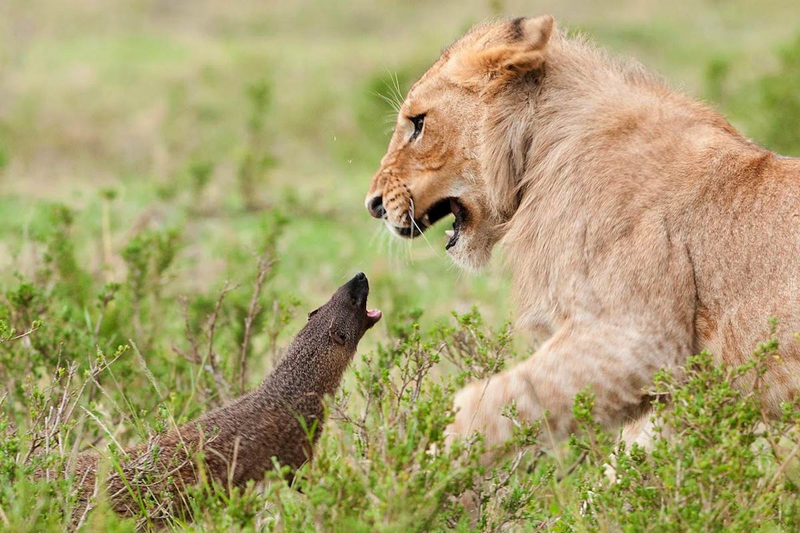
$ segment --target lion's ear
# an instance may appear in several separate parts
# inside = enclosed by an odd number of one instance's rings
[[[455,82],[473,88],[478,88],[488,81],[512,77],[540,69],[545,61],[546,48],[554,27],[554,19],[550,14],[534,18],[511,20],[507,33],[508,41],[482,50],[468,50],[458,54],[450,64],[449,73]]]

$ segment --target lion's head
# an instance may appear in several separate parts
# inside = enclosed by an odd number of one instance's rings
[[[521,173],[519,144],[528,125],[523,116],[512,116],[536,88],[538,78],[543,71],[546,49],[553,27],[552,16],[519,19],[477,26],[444,51],[439,59],[411,88],[399,112],[394,133],[379,170],[373,178],[365,204],[372,217],[383,219],[391,231],[400,237],[415,238],[447,215],[454,214],[453,229],[447,232],[446,250],[459,265],[472,269],[479,268],[489,260],[492,248],[502,234],[502,228],[519,204],[518,180],[511,174]]]

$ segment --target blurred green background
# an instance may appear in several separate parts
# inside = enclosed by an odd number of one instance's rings
[[[677,88],[718,105],[748,136],[786,153],[800,154],[800,101],[796,89],[800,77],[799,8],[797,0],[718,0],[506,1],[502,0],[264,1],[215,2],[200,0],[75,1],[3,0],[0,5],[0,278],[8,283],[15,271],[32,277],[43,252],[36,245],[37,225],[47,224],[47,205],[58,201],[73,210],[70,231],[82,269],[108,280],[123,279],[127,267],[119,254],[135,235],[146,229],[174,228],[180,232],[179,250],[168,279],[170,295],[218,290],[226,278],[238,283],[254,269],[253,255],[277,218],[283,228],[276,243],[279,259],[272,285],[299,299],[303,311],[325,300],[332,290],[357,270],[367,271],[373,283],[373,304],[386,311],[419,305],[432,319],[477,304],[493,324],[511,317],[507,280],[497,267],[473,278],[452,267],[444,252],[443,225],[413,243],[391,239],[363,208],[363,197],[391,134],[394,118],[386,99],[405,91],[446,46],[472,24],[490,17],[553,13],[560,25],[586,33],[609,50],[637,58]]]

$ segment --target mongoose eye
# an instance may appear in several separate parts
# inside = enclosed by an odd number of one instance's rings
[[[318,313],[319,309],[319,308],[314,310],[309,313],[308,314],[307,320],[310,320],[314,315]]]

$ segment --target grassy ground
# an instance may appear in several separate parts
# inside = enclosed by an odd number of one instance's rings
[[[70,444],[102,447],[114,437],[125,444],[141,441],[157,421],[159,404],[176,420],[187,419],[220,400],[201,369],[182,360],[173,348],[185,349],[184,300],[190,326],[200,336],[226,281],[237,287],[224,303],[215,347],[230,380],[256,269],[256,257],[266,250],[277,260],[261,298],[264,310],[249,367],[256,370],[245,378],[251,386],[270,365],[274,336],[280,346],[302,322],[304,315],[359,269],[371,276],[372,302],[386,317],[362,344],[363,354],[409,337],[397,329],[414,308],[425,313],[417,319],[423,331],[477,305],[486,323],[461,325],[469,331],[496,330],[512,318],[508,281],[499,266],[472,278],[454,270],[445,257],[443,227],[427,233],[427,241],[394,242],[373,222],[362,207],[371,174],[377,167],[393,124],[391,108],[380,96],[403,93],[439,52],[470,25],[489,16],[554,14],[561,24],[589,33],[602,46],[633,56],[663,75],[674,86],[720,106],[736,125],[758,141],[795,156],[800,154],[798,8],[795,1],[4,1],[0,4],[0,318],[22,332],[40,317],[46,325],[28,338],[0,344],[0,370],[9,375],[0,388],[8,428],[18,427],[22,452],[10,453],[18,469],[35,426],[31,419],[34,391],[50,391],[56,367],[76,360],[84,369],[98,349],[111,357],[117,345],[134,341],[153,375],[153,386],[131,350],[115,364],[125,379],[81,403],[97,416],[75,415],[78,426],[64,433]],[[382,506],[372,518],[359,513],[353,522],[302,521],[313,515],[295,494],[284,495],[294,507],[278,512],[276,522],[259,515],[265,508],[273,512],[274,495],[254,497],[244,502],[261,510],[256,522],[237,521],[234,504],[206,524],[212,530],[223,516],[242,527],[288,527],[296,519],[298,528],[407,527],[399,510]],[[530,529],[554,526],[563,509],[573,507],[573,528],[602,529],[597,522],[579,525],[580,480],[550,485]],[[29,511],[18,489],[0,495],[0,508],[22,529]],[[448,379],[466,379],[455,362],[446,362],[432,369],[429,394]],[[470,347],[466,357],[498,356],[495,344]],[[325,461],[309,476],[324,486],[326,472],[337,470]],[[114,301],[98,300],[108,282],[121,283]],[[349,376],[344,390],[363,394],[364,380]],[[324,442],[331,457],[346,462],[347,452]],[[518,335],[514,349],[521,357],[527,353],[524,335]],[[408,482],[380,470],[378,479]],[[419,405],[405,405],[413,416],[422,416]],[[376,419],[370,428],[377,432],[389,422]],[[443,339],[436,334],[423,334],[422,343]],[[392,500],[392,492],[378,492],[378,499]],[[335,509],[330,502],[315,502],[321,509]]]

